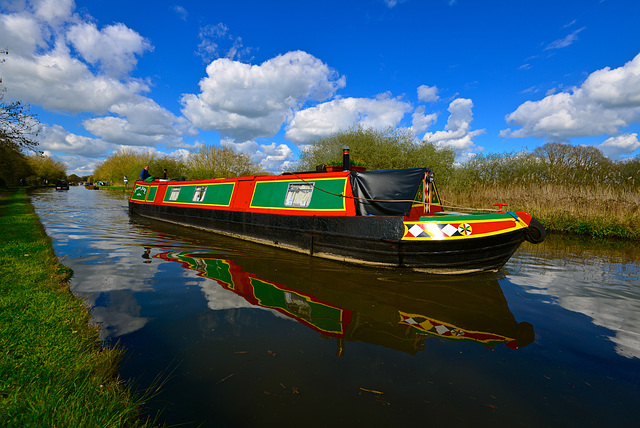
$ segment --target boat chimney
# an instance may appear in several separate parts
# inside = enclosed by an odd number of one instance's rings
[[[350,150],[348,146],[344,146],[343,149],[343,171],[349,171],[350,169]]]

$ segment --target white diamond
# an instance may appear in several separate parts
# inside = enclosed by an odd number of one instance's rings
[[[458,229],[450,224],[448,224],[441,230],[443,234],[447,236],[451,236],[452,235],[458,231]]]
[[[435,327],[436,332],[441,335],[446,333],[450,331],[449,330],[446,326],[442,325],[439,325]]]
[[[409,232],[415,237],[416,237],[420,235],[420,234],[424,232],[424,231],[421,227],[416,224],[409,229]]]

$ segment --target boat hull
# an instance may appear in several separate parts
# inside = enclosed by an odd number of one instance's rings
[[[283,215],[150,204],[143,204],[130,201],[129,208],[131,213],[155,219],[198,228],[256,242],[306,253],[314,256],[361,264],[379,266],[409,268],[437,274],[459,274],[486,271],[496,271],[504,265],[525,239],[526,228],[519,228],[497,234],[473,238],[420,241],[398,239],[406,233],[403,216],[354,216],[348,217]]]

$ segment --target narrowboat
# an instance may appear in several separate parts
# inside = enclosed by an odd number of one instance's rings
[[[56,190],[69,190],[69,185],[67,181],[65,180],[57,180],[56,185]]]
[[[342,171],[329,172],[319,167],[316,171],[202,180],[155,179],[151,181],[136,181],[129,199],[129,213],[164,221],[201,228],[218,233],[340,261],[377,266],[407,268],[440,274],[457,274],[499,270],[525,240],[539,244],[545,237],[545,230],[539,222],[526,212],[464,212],[444,210],[434,180],[434,174],[427,168],[362,171],[351,170],[347,153]]]

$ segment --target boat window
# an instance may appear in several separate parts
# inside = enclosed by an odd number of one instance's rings
[[[196,186],[193,198],[194,203],[195,202],[201,202],[204,198],[207,188],[207,186]]]
[[[289,183],[286,195],[285,202],[285,206],[290,207],[308,207],[310,202],[314,187],[314,183]]]
[[[171,192],[168,199],[170,201],[177,201],[180,191],[181,187],[179,186],[177,187],[173,187],[171,188]]]

